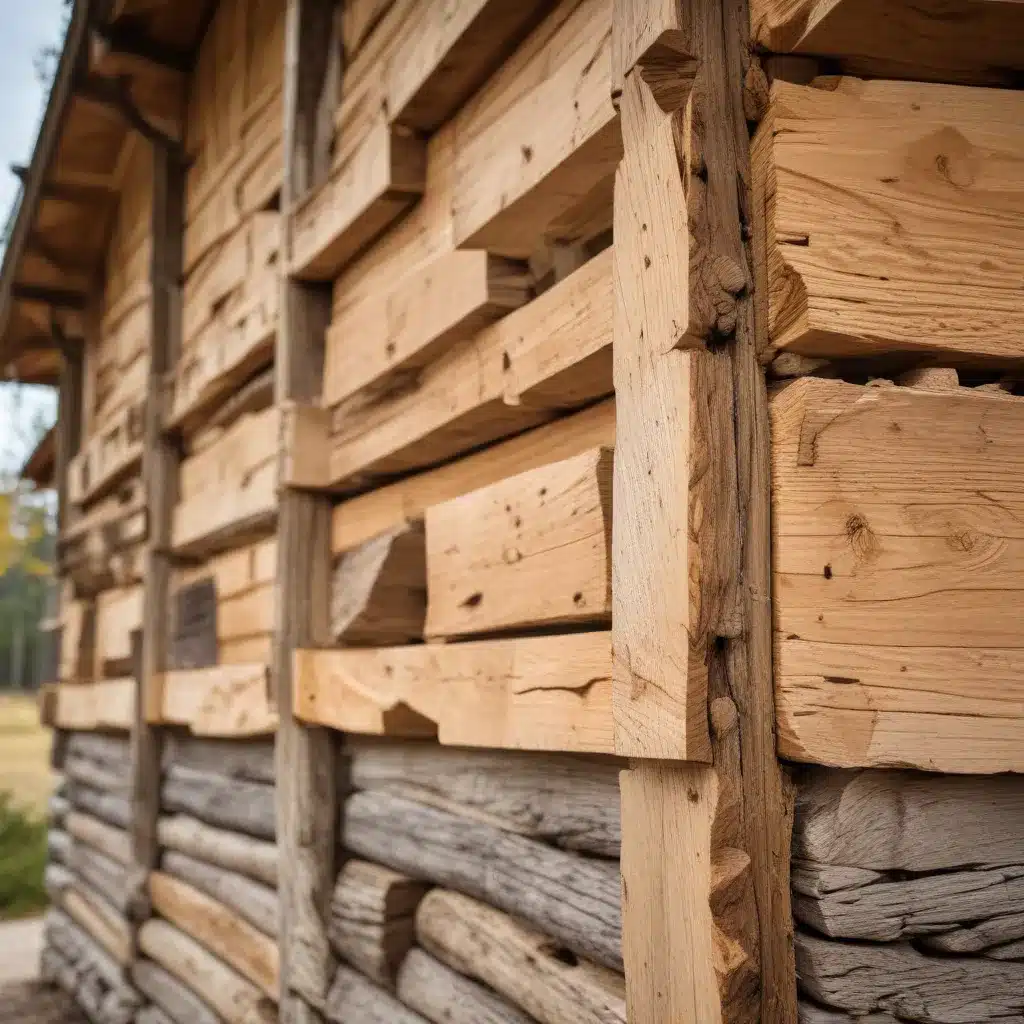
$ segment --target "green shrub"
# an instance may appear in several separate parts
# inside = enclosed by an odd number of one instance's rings
[[[43,874],[47,859],[47,823],[16,806],[10,793],[0,791],[0,921],[29,915],[43,909],[48,901],[43,882]]]

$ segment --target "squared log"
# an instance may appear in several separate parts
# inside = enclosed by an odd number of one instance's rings
[[[943,85],[840,78],[803,86],[777,81],[753,147],[755,204],[766,219],[757,290],[766,296],[770,348],[818,357],[868,356],[897,351],[954,356],[993,363],[1019,362],[1024,351],[1017,325],[1024,313],[1024,195],[1018,187],[1024,163],[1024,97],[1020,93]]]
[[[277,729],[278,716],[270,701],[267,665],[262,663],[218,666],[191,671],[166,672],[160,679],[161,704],[158,724],[187,726],[195,735],[239,738],[273,733]]]
[[[111,419],[84,445],[81,451],[70,460],[68,467],[68,500],[74,505],[83,505],[103,497],[141,464],[143,448],[144,403],[136,401],[129,405]]]
[[[844,766],[909,766],[948,772],[1000,772],[1024,770],[1024,572],[1022,559],[1024,495],[1018,482],[1024,478],[1024,400],[977,393],[965,388],[942,392],[804,378],[785,388],[772,399],[773,523],[776,702],[780,753],[792,759]]]
[[[98,679],[128,675],[133,672],[132,655],[132,634],[142,628],[144,588],[140,584],[129,587],[111,589],[100,593],[95,600],[96,632],[94,678]]]
[[[449,637],[558,624],[589,622],[610,625],[611,607],[612,450],[599,448],[567,460],[540,467],[428,509],[426,518],[428,602],[426,632],[429,637]]]

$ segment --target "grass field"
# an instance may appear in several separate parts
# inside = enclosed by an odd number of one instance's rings
[[[50,732],[39,725],[37,705],[34,698],[0,694],[0,792],[10,793],[12,804],[42,815],[53,786],[53,776],[49,766]]]

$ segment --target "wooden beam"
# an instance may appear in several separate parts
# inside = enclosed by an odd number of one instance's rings
[[[92,29],[94,46],[98,46],[104,54],[132,57],[141,62],[179,73],[191,72],[194,57],[191,51],[165,43],[150,36],[133,21],[125,19]]]
[[[105,730],[130,730],[135,714],[135,683],[131,677],[97,682],[58,684],[55,688],[56,697],[55,724],[57,728],[80,731]]]
[[[12,298],[16,301],[36,303],[62,309],[81,311],[87,307],[88,297],[83,293],[71,290],[33,285],[15,283],[12,287],[11,292]]]
[[[695,0],[682,10],[673,1],[616,0],[612,30],[612,90],[619,95],[625,155],[615,181],[615,297],[614,358],[618,425],[614,472],[613,615],[615,750],[637,759],[622,777],[623,948],[630,1024],[691,1020],[719,1024],[795,1024],[796,999],[789,902],[789,810],[774,749],[769,605],[767,395],[757,354],[743,216],[750,203],[736,188],[748,180],[749,146],[743,100],[748,15],[744,5]],[[680,863],[692,873],[681,883]]]
[[[442,744],[530,750],[609,753],[614,751],[611,712],[611,661],[610,634],[604,631],[454,644],[420,645],[370,649],[296,651],[294,664],[295,712],[301,720],[355,733],[417,737],[437,735]]]
[[[311,643],[328,645],[330,500],[284,487],[280,493],[278,541],[276,623],[272,663],[272,695],[280,717],[275,750],[276,769],[277,835],[282,864],[289,865],[280,882],[280,974],[279,1013],[281,1024],[323,1024],[326,1002],[336,966],[327,935],[331,896],[336,875],[338,801],[335,740],[328,729],[305,727],[292,714],[293,693],[292,656],[297,648]],[[319,113],[337,104],[330,87],[335,8],[334,0],[287,0],[284,96],[284,163],[281,204],[287,242],[280,264],[287,268],[294,261],[290,246],[298,200],[326,178],[331,133]],[[312,288],[286,276],[282,284],[281,318],[276,341],[275,369],[277,401],[312,405],[320,390],[323,372],[323,339],[329,317],[330,290]]]
[[[115,111],[122,119],[128,127],[137,132],[146,140],[156,146],[176,150],[179,144],[177,140],[147,118],[145,112],[139,109],[132,96],[129,84],[130,80],[124,77],[112,78],[94,76],[82,80],[75,86],[75,93],[86,101]]]
[[[221,665],[189,671],[167,672],[158,679],[162,702],[156,722],[188,727],[195,735],[232,737],[236,738],[272,734],[277,726],[279,716],[268,700],[267,669],[264,664]]]
[[[165,375],[176,364],[181,338],[181,272],[184,229],[185,169],[174,145],[153,145],[153,180],[150,336],[152,340],[147,387],[144,441],[144,475],[150,527],[144,557],[144,588],[142,632],[136,676],[137,694],[132,741],[132,788],[133,792],[131,885],[135,907],[134,944],[138,953],[138,928],[149,914],[148,876],[157,864],[159,850],[157,833],[160,799],[162,736],[151,723],[153,707],[160,707],[159,676],[166,661],[169,621],[170,542],[171,512],[175,503],[179,455],[164,433],[162,392]]]

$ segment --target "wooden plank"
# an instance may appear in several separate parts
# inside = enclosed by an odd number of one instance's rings
[[[197,940],[254,984],[270,998],[276,998],[279,966],[277,946],[272,940],[222,904],[184,882],[162,872],[154,872],[150,875],[149,887],[154,909],[173,924]]]
[[[131,730],[134,719],[136,699],[135,689],[136,682],[132,677],[77,685],[60,685],[56,687],[57,703],[55,714],[55,726],[70,730]]]
[[[136,401],[107,422],[100,431],[82,445],[78,453],[68,463],[67,497],[72,504],[80,506],[97,500],[107,494],[126,477],[138,469],[143,457],[143,437],[146,414],[144,404]]]
[[[372,474],[403,472],[430,465],[472,448],[541,423],[556,413],[611,394],[611,319],[612,309],[611,252],[604,252],[549,290],[468,341],[455,346],[424,370],[412,388],[369,404],[357,397],[335,408],[328,481],[333,485]]]
[[[335,170],[330,179],[298,206],[294,215],[290,272],[300,279],[311,281],[330,281],[363,248],[371,242],[417,201],[423,192],[426,169],[425,147],[421,140],[389,125],[383,111],[374,125],[347,161]]]
[[[277,728],[278,716],[270,701],[267,665],[258,663],[245,665],[223,665],[197,670],[164,673],[160,680],[163,696],[158,723],[187,726],[196,736],[247,737],[273,733]]]
[[[767,399],[758,350],[746,246],[749,166],[744,80],[748,65],[746,7],[701,0],[684,6],[621,1],[614,6],[612,88],[619,91],[625,154],[615,179],[615,376],[618,423],[614,473],[613,614],[615,750],[633,757],[712,762],[682,765],[636,761],[622,779],[623,879],[623,940],[629,1020],[637,1024],[676,1020],[793,1024],[797,1013],[788,873],[790,808],[774,748],[769,607],[764,598],[770,585]],[[688,865],[693,884],[679,884],[680,863]]]
[[[602,447],[574,458],[529,471],[427,510],[428,609],[426,631],[430,638],[582,622],[610,624],[611,606],[612,450]]]
[[[333,510],[331,546],[335,554],[354,548],[378,535],[394,529],[407,522],[422,519],[427,508],[550,462],[575,456],[593,447],[615,445],[615,400],[608,400],[584,410],[562,418],[433,470],[408,477],[338,504]]]
[[[1015,285],[1023,267],[1022,201],[1009,183],[1017,179],[1024,156],[1024,143],[1012,129],[1024,115],[1024,101],[1016,93],[933,84],[841,79],[824,88],[776,82],[754,148],[755,200],[766,216],[766,233],[757,257],[763,263],[770,351],[785,350],[812,356],[875,355],[899,350],[1008,364],[1018,358],[1018,340],[1009,326],[1024,312],[1024,300]]]
[[[817,55],[840,59],[844,70],[888,76],[1006,86],[1013,86],[1024,67],[1024,59],[1015,43],[1024,32],[1024,15],[1019,4],[1002,0],[929,0],[909,6],[895,6],[882,0],[750,0],[752,30],[756,43],[769,50]]]
[[[328,331],[322,403],[331,406],[368,387],[380,388],[410,379],[451,346],[470,337],[528,300],[531,280],[524,265],[477,250],[450,252],[408,277],[387,293],[376,293],[335,316]]]
[[[893,766],[973,773],[1021,770],[1022,713],[1020,620],[1024,574],[1019,555],[1024,498],[1012,486],[1024,465],[1016,443],[1024,427],[1024,401],[978,394],[967,388],[936,392],[889,386],[866,387],[804,377],[773,399],[774,601],[780,753],[789,758],[843,766]],[[949,630],[950,601],[957,609],[956,630]],[[999,502],[989,497],[998,478]]]
[[[376,735],[437,736],[444,744],[515,749],[609,753],[613,750],[610,714],[610,633],[598,632],[546,637],[344,651],[297,650],[295,657],[295,714],[302,720],[346,731]]]

